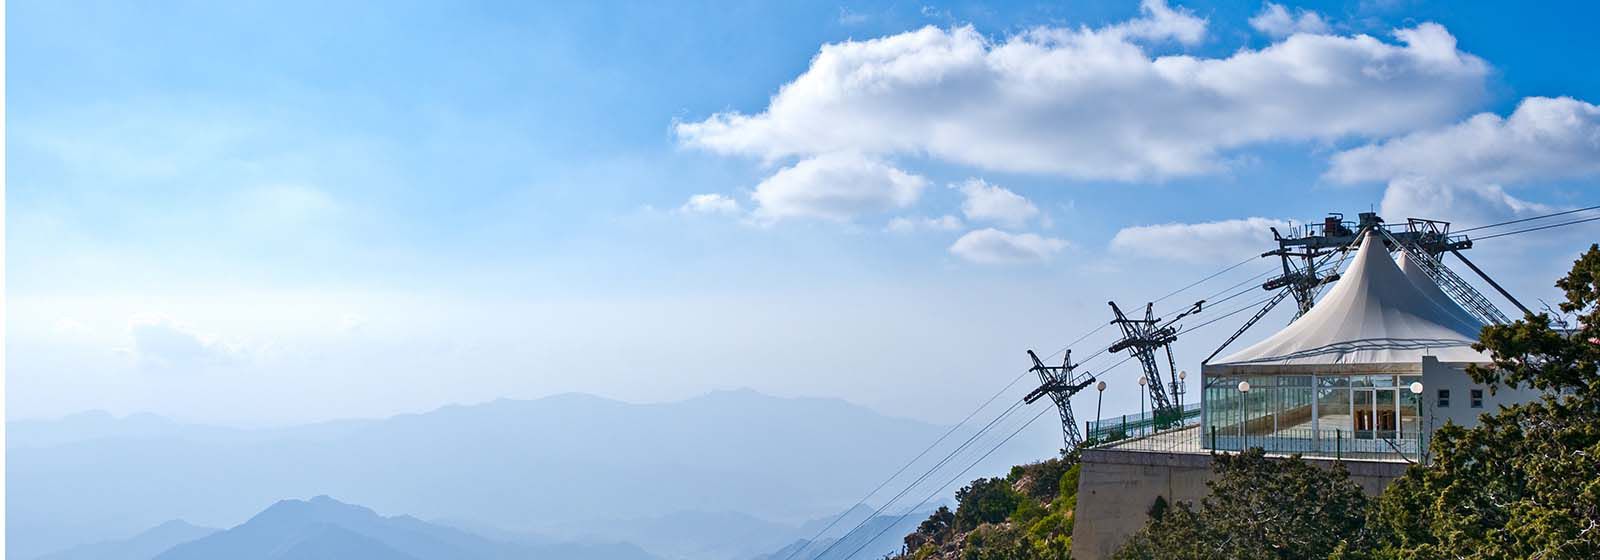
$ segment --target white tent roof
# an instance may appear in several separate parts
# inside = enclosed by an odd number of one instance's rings
[[[1447,295],[1442,290],[1426,273],[1423,269],[1409,258],[1407,254],[1401,252],[1396,260],[1398,266],[1415,287],[1426,295],[1430,301],[1472,328],[1472,332],[1476,333],[1484,326],[1481,321],[1463,308]]]
[[[1434,356],[1442,362],[1487,362],[1488,357],[1470,348],[1483,326],[1454,304],[1418,269],[1416,277],[1408,277],[1393,260],[1374,233],[1369,233],[1341,278],[1309,312],[1269,338],[1204,366],[1205,373],[1293,373],[1420,372],[1422,356]]]

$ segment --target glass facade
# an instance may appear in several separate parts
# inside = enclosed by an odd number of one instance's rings
[[[1272,452],[1365,456],[1416,456],[1421,446],[1421,396],[1409,391],[1410,384],[1421,381],[1421,375],[1358,375],[1205,376],[1203,392],[1203,439],[1205,448],[1234,451],[1257,446]],[[1249,391],[1241,391],[1241,382],[1247,382]]]

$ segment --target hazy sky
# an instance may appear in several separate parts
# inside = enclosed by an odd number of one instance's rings
[[[424,410],[444,404],[580,390],[637,402],[676,399],[723,387],[846,398],[893,414],[954,421],[1025,366],[1024,348],[1052,351],[1109,318],[1105,300],[1133,306],[1271,246],[1266,226],[1375,209],[1393,219],[1425,215],[1469,225],[1595,203],[1600,163],[1600,45],[1593,6],[1360,1],[1289,5],[1229,3],[607,3],[120,3],[37,1],[9,4],[7,407],[12,417],[46,417],[94,408],[233,424],[270,424]],[[1485,241],[1474,259],[1530,301],[1552,297],[1551,283],[1596,234],[1583,228]],[[1130,367],[1108,373],[1107,413],[1137,408]],[[1186,338],[1179,357],[1192,371],[1225,331]],[[1219,281],[1241,280],[1273,265],[1263,260]]]

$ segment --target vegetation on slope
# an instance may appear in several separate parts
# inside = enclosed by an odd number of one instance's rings
[[[1351,546],[1351,539],[1361,531],[1369,512],[1369,501],[1341,464],[1327,470],[1300,459],[1268,459],[1259,448],[1236,455],[1217,455],[1213,458],[1218,477],[1207,483],[1211,494],[1197,508],[1182,502],[1168,508],[1159,500],[1151,510],[1151,522],[1128,541],[1114,557],[1120,560],[1157,559],[1237,559],[1326,558],[1340,554]]]
[[[1069,557],[1079,469],[1076,454],[1067,457],[1014,467],[1006,477],[980,478],[956,492],[957,508],[954,512],[943,506],[922,522],[916,531],[905,537],[905,553],[894,558],[901,560],[954,559],[989,560],[1024,558],[1065,559]]]

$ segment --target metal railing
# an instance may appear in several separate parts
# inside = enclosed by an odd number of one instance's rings
[[[1310,458],[1418,462],[1422,444],[1418,434],[1378,430],[1357,432],[1341,429],[1292,428],[1260,433],[1244,433],[1217,427],[1204,428],[1196,423],[1188,423],[1177,427],[1145,433],[1134,432],[1128,437],[1111,439],[1117,432],[1111,431],[1106,439],[1090,440],[1088,444],[1092,448],[1124,451],[1176,453],[1230,453],[1258,447],[1273,455],[1299,455]]]
[[[1128,415],[1101,420],[1085,422],[1085,434],[1086,444],[1091,446],[1103,443],[1141,437],[1183,426],[1198,425],[1201,415],[1201,407],[1199,402],[1184,406],[1177,414],[1166,416],[1159,416],[1152,412]]]

